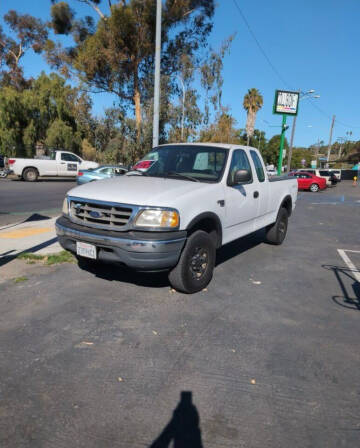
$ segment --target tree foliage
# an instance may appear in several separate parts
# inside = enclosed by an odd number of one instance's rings
[[[250,88],[244,97],[243,104],[244,109],[248,112],[247,113],[246,132],[249,140],[252,136],[254,131],[257,111],[260,110],[263,104],[263,98],[259,91],[255,88]]]
[[[98,19],[97,23],[89,16],[78,19],[67,1],[54,2],[51,10],[52,28],[56,34],[72,35],[74,44],[71,48],[64,48],[59,42],[48,41],[46,49],[48,62],[68,76],[75,75],[92,90],[115,93],[122,107],[132,105],[134,109],[138,136],[140,132],[146,103],[150,101],[152,96],[152,79],[154,66],[156,3],[152,0],[123,0],[106,9],[106,2],[86,0],[77,0],[86,4],[97,12]],[[172,76],[168,84],[171,94],[176,88],[175,74],[179,72],[183,66],[184,54],[193,67],[199,62],[199,50],[207,45],[207,38],[212,28],[212,19],[214,12],[214,0],[166,0],[163,8],[162,21],[162,74]],[[75,4],[75,0],[70,3]]]
[[[278,162],[281,135],[274,135],[268,142],[266,146],[263,148],[261,150],[262,155],[266,164],[270,165],[271,164],[276,166]],[[287,151],[288,147],[288,143],[286,138],[285,137],[284,147]]]
[[[42,73],[31,85],[30,87],[20,91],[11,86],[5,87],[0,91],[0,142],[1,152],[11,156],[15,152],[29,156],[34,155],[36,143],[41,143],[54,148],[63,148],[77,152],[80,148],[82,135],[86,134],[78,118],[80,107],[85,100],[84,95],[80,94],[78,89],[66,85],[65,80],[55,73],[48,75]]]
[[[0,73],[0,81],[1,85],[10,86],[20,90],[28,87],[29,83],[24,79],[21,61],[26,52],[31,49],[36,53],[40,53],[44,46],[48,36],[48,33],[45,25],[42,21],[27,14],[22,15],[11,9],[4,17],[4,21],[8,26],[10,30],[10,35],[6,35],[0,25],[0,63],[3,70]]]

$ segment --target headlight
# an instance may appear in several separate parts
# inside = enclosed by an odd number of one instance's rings
[[[69,214],[68,205],[68,200],[66,196],[63,202],[62,212],[64,215],[68,215]]]
[[[169,228],[173,229],[179,227],[179,215],[176,211],[160,210],[155,210],[150,209],[141,211],[136,219],[135,224],[138,227],[165,228]]]

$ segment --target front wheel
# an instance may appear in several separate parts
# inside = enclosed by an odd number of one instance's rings
[[[310,187],[310,191],[313,192],[317,192],[319,190],[319,186],[316,184],[312,184]]]
[[[271,244],[278,245],[282,244],[286,236],[288,224],[288,213],[285,208],[281,208],[279,211],[276,222],[270,226],[266,227],[266,242]]]
[[[212,279],[216,256],[216,250],[214,241],[208,233],[198,230],[189,237],[183,250],[178,263],[169,273],[169,281],[172,287],[180,292],[189,294],[198,292],[205,288]]]

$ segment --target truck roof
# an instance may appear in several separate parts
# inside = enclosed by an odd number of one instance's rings
[[[187,146],[210,146],[228,149],[258,149],[256,148],[244,145],[235,144],[223,143],[216,143],[208,142],[210,143],[204,142],[197,142],[195,143],[171,143],[158,145],[159,147],[166,146],[178,146],[182,145]]]

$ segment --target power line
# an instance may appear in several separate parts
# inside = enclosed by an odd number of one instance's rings
[[[260,43],[252,29],[244,14],[238,4],[237,0],[233,0],[233,2],[244,22],[249,32],[254,40],[260,51],[268,63],[270,67],[275,74],[282,82],[285,86],[292,90],[295,90],[286,81],[279,72],[273,64],[263,48]],[[308,97],[312,106],[316,109],[329,120],[332,120],[332,117],[323,110]],[[335,122],[340,125],[349,128],[360,129],[360,126],[354,126],[346,124],[336,119]]]
[[[292,88],[285,80],[281,75],[279,72],[272,63],[270,59],[267,55],[265,51],[258,40],[255,34],[252,30],[245,16],[239,6],[236,0],[233,0],[235,6],[238,10],[244,22],[255,42],[271,68],[276,75],[282,82],[284,85],[290,89],[292,89]]]

